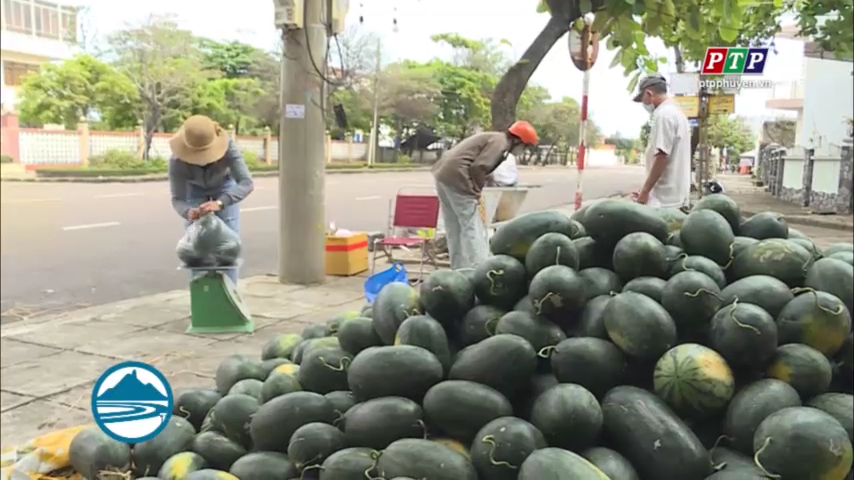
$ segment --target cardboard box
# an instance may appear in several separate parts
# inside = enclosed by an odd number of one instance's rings
[[[366,233],[356,233],[345,237],[329,235],[325,240],[325,271],[327,275],[346,276],[353,276],[368,270],[368,239]]]

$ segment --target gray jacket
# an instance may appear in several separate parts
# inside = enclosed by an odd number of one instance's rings
[[[190,209],[196,206],[195,200],[207,201],[208,198],[221,201],[224,207],[238,203],[247,197],[254,189],[252,177],[241,152],[230,139],[226,154],[220,160],[205,166],[199,166],[186,163],[173,156],[169,159],[168,174],[173,208],[181,216],[186,218]]]

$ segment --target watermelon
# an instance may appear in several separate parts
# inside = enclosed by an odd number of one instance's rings
[[[182,418],[173,416],[167,425],[158,435],[151,439],[134,445],[133,453],[134,473],[138,476],[143,476],[156,474],[167,460],[174,455],[189,449],[196,432],[192,424]]]
[[[429,350],[409,345],[399,345],[397,346],[373,347],[362,351],[353,360],[347,373],[350,389],[358,400],[362,401],[385,396],[400,396],[420,402],[427,390],[443,379],[444,373],[441,362]]]
[[[670,232],[664,242],[666,246],[671,246],[675,248],[682,250],[682,246],[680,230],[675,230]]]
[[[562,383],[547,390],[538,397],[534,403],[531,415],[531,422],[544,436],[549,446],[578,451],[595,446],[601,433],[603,420],[601,408],[595,396],[581,385]]]
[[[759,240],[750,237],[740,236],[735,236],[733,244],[733,256],[736,256],[746,248],[759,242]]]
[[[453,270],[443,269],[432,272],[422,283],[420,289],[420,298],[425,312],[442,324],[448,326],[455,326],[461,319],[474,305],[475,299],[474,286],[463,274]]]
[[[774,212],[760,212],[750,217],[741,224],[739,231],[741,235],[759,240],[772,239],[770,238],[781,239],[787,239],[789,235],[788,232],[788,225],[782,215]]]
[[[506,255],[496,255],[487,259],[476,267],[475,271],[474,290],[479,301],[483,304],[492,305],[509,311],[527,292],[527,275],[524,265],[516,258]]]
[[[305,391],[326,394],[333,391],[348,389],[347,376],[347,370],[354,357],[339,348],[319,348],[308,353],[304,356],[296,379]]]
[[[711,473],[711,464],[707,450],[696,436],[678,416],[660,399],[653,394],[639,388],[630,386],[618,386],[607,393],[602,402],[604,429],[615,450],[619,452],[629,460],[641,478],[668,480],[702,479]]]
[[[724,307],[715,314],[711,321],[709,332],[709,345],[716,351],[721,354],[732,367],[753,369],[768,362],[775,354],[778,342],[778,335],[777,326],[773,318],[759,306],[747,303],[734,302],[733,304]]]
[[[165,461],[158,474],[158,478],[165,480],[185,480],[189,474],[206,468],[207,464],[206,460],[198,454],[190,451],[185,451],[174,455]],[[78,468],[74,468],[77,472],[85,475],[85,471]],[[93,479],[98,477],[89,477]]]
[[[217,391],[222,395],[226,395],[234,384],[241,380],[248,379],[256,379],[262,381],[266,378],[265,372],[259,363],[241,355],[231,355],[223,360],[218,367],[216,373],[216,383]]]
[[[186,480],[241,480],[225,471],[214,469],[204,469],[191,472],[186,476]]]
[[[365,304],[360,311],[360,317],[365,318],[372,318],[373,309],[372,305],[368,304]]]
[[[269,340],[263,347],[261,356],[262,360],[268,360],[276,358],[290,358],[293,351],[296,347],[303,339],[300,335],[293,333],[284,333],[286,334],[281,334]]]
[[[816,261],[815,263],[807,272],[805,283],[805,287],[829,293],[839,298],[845,304],[849,314],[854,314],[854,267],[849,263],[833,258],[824,258]]]
[[[360,310],[353,310],[351,311],[347,311],[339,314],[325,323],[326,327],[324,334],[324,336],[336,336],[342,325],[348,321],[361,316]]]
[[[537,355],[532,346],[524,339],[514,335],[500,334],[488,338],[477,344],[469,346],[460,351],[448,374],[448,380],[466,380],[482,384],[496,389],[507,397],[512,398],[514,393],[525,388],[536,370],[537,364]]]
[[[714,210],[695,210],[688,215],[680,231],[680,238],[683,250],[690,255],[700,255],[706,257],[723,266],[729,264],[733,257],[731,246],[734,240],[733,231],[726,219]]]
[[[662,242],[646,232],[636,232],[627,235],[618,241],[615,247],[612,260],[615,271],[622,280],[626,281],[645,276],[658,277],[665,277],[668,265],[666,250]]]
[[[723,410],[728,404],[734,393],[735,384],[732,371],[724,359],[714,350],[698,344],[681,344],[667,351],[656,364],[653,377],[655,393],[678,413],[693,417],[705,417]]]
[[[755,463],[766,472],[787,479],[843,479],[852,467],[852,445],[844,428],[830,415],[818,409],[805,407],[788,407],[771,414],[757,428],[753,441]]]
[[[537,313],[557,322],[582,308],[587,299],[584,279],[574,269],[561,265],[554,265],[545,268],[535,275],[531,281],[529,289],[530,297]]]
[[[740,210],[736,202],[731,198],[723,194],[711,194],[704,196],[696,202],[692,208],[693,211],[700,210],[711,210],[716,212],[724,218],[730,226],[733,232],[739,234],[739,228],[742,222],[742,218]]]
[[[245,379],[236,382],[228,392],[228,395],[232,395],[239,394],[251,396],[260,400],[261,390],[263,384],[260,380],[252,379]]]
[[[838,372],[841,377],[846,380],[849,385],[852,383],[852,376],[854,376],[854,334],[849,334],[845,342],[837,355],[836,359],[838,362]]]
[[[433,437],[428,440],[438,443],[449,448],[463,456],[470,461],[471,459],[470,452],[467,446],[454,439],[442,437]]]
[[[573,240],[575,246],[579,257],[579,264],[578,269],[584,269],[594,267],[610,268],[612,260],[612,250],[607,245],[599,243],[591,237],[587,236]]]
[[[531,298],[527,295],[519,300],[514,306],[512,310],[515,311],[519,311],[531,314],[532,315],[536,315],[536,313],[533,304],[530,299]]]
[[[660,305],[645,295],[633,292],[623,292],[613,297],[605,308],[604,315],[605,327],[609,337],[617,347],[629,356],[637,359],[653,361],[658,358],[675,344],[677,335],[676,326],[668,312]]]
[[[192,451],[204,458],[209,467],[223,471],[228,471],[235,462],[247,453],[247,449],[220,433],[210,431],[200,433],[193,438],[191,446]]]
[[[660,278],[652,277],[638,277],[626,283],[623,287],[622,292],[631,291],[643,294],[660,303],[666,281]]]
[[[540,355],[547,356],[544,351],[547,347],[553,347],[566,338],[565,334],[557,325],[542,317],[536,317],[524,312],[512,311],[501,317],[496,326],[495,334],[507,334],[516,335],[527,340]]]
[[[587,232],[582,223],[575,219],[571,218],[572,230],[571,234],[568,238],[575,239],[580,238],[588,236]]]
[[[251,452],[240,458],[232,464],[229,473],[241,480],[290,480],[298,476],[299,472],[286,455],[275,452]]]
[[[423,423],[423,410],[417,403],[405,398],[391,396],[372,399],[354,406],[345,414],[343,424],[344,435],[347,445],[354,447],[363,447],[381,450],[393,442],[402,438],[422,438],[425,433]]]
[[[355,396],[349,391],[334,391],[324,395],[332,404],[337,414],[343,415],[356,404]]]
[[[782,239],[766,239],[747,247],[737,255],[731,267],[734,280],[738,280],[753,275],[766,275],[774,277],[784,282],[790,287],[802,287],[805,282],[806,273],[813,263],[813,258],[807,250],[800,246]]]
[[[578,384],[593,393],[597,398],[601,398],[606,392],[623,381],[626,368],[626,360],[621,351],[611,342],[599,338],[583,337],[565,339],[557,345],[551,356],[551,371],[560,383]]]
[[[463,319],[459,334],[462,346],[468,346],[479,342],[495,334],[495,328],[499,320],[507,311],[488,305],[478,305],[468,312]]]
[[[590,267],[580,271],[579,274],[586,283],[585,288],[587,300],[600,295],[609,295],[614,292],[621,292],[623,285],[619,276],[614,272],[605,268],[597,267]]]
[[[603,246],[612,247],[622,238],[630,233],[639,232],[649,233],[662,242],[666,239],[668,232],[667,224],[657,211],[647,206],[624,200],[606,199],[591,205],[584,217],[583,224],[588,234]]]
[[[729,305],[736,302],[756,305],[767,311],[769,315],[776,318],[785,306],[793,299],[794,295],[789,287],[779,279],[766,275],[752,275],[732,283],[724,288],[721,293],[724,305]]]
[[[851,329],[851,318],[849,312],[840,299],[830,293],[809,290],[794,297],[783,309],[777,318],[779,337],[781,343],[801,343],[814,348],[828,357],[832,357],[841,347]]]
[[[529,277],[533,277],[537,273],[545,267],[555,265],[563,265],[573,269],[578,269],[579,261],[578,252],[575,245],[570,238],[565,235],[557,233],[547,233],[534,241],[527,253],[524,264]]]
[[[222,397],[217,391],[205,389],[193,389],[183,391],[177,395],[173,407],[173,415],[184,418],[190,422],[196,431],[200,430],[203,422],[205,418],[213,407]]]
[[[634,468],[628,460],[617,452],[608,448],[600,447],[596,447],[580,452],[582,456],[597,467],[611,479],[628,480],[641,480]]]
[[[414,316],[407,319],[400,325],[394,343],[396,345],[410,345],[423,348],[433,353],[442,365],[445,372],[449,369],[451,361],[451,354],[448,339],[445,331],[440,323],[428,316]]]
[[[259,402],[257,398],[248,395],[236,394],[225,396],[214,405],[204,423],[202,432],[210,430],[222,433],[230,440],[248,449],[253,444],[247,426],[251,418],[259,410]]]
[[[806,249],[816,261],[824,257],[821,251],[811,240],[807,239],[799,239],[789,239],[787,240],[798,245]]]
[[[389,479],[404,477],[409,478],[437,480],[477,480],[477,474],[475,468],[467,458],[456,451],[441,443],[418,439],[401,439],[388,446],[379,457],[376,468],[379,476]]]
[[[299,427],[293,434],[289,442],[287,453],[288,457],[294,464],[298,470],[302,471],[309,467],[318,466],[333,453],[344,448],[345,444],[344,435],[340,430],[333,426],[322,422],[312,422]]]
[[[658,213],[667,224],[667,228],[669,233],[679,230],[687,216],[681,209],[675,208],[662,208],[658,209]]]
[[[825,257],[839,260],[844,262],[850,265],[854,266],[854,253],[850,252],[838,252],[829,255],[825,254]]]
[[[668,312],[676,323],[678,329],[687,331],[705,328],[710,320],[722,305],[721,292],[714,280],[700,272],[687,271],[677,274],[668,280],[662,292],[661,304]]]
[[[530,247],[540,237],[548,233],[559,233],[571,237],[574,232],[573,224],[567,216],[560,212],[554,211],[540,211],[521,215],[510,220],[501,226],[490,239],[490,251],[495,255],[510,255],[521,261],[524,261]]]
[[[826,392],[832,379],[832,368],[827,358],[820,352],[806,345],[798,344],[789,344],[779,346],[772,361],[767,369],[766,375],[771,378],[775,378],[788,383],[805,399]]]
[[[522,464],[519,470],[518,480],[540,480],[544,479],[555,480],[609,480],[608,476],[593,464],[578,454],[558,448],[545,448],[537,450],[530,454]]]
[[[791,227],[789,227],[788,230],[788,239],[809,239],[809,237],[799,230]]]
[[[535,401],[546,391],[559,383],[555,376],[550,373],[541,373],[533,376],[530,380],[526,388],[520,394],[516,396],[514,406],[514,412],[516,416],[523,419],[530,420],[531,416],[531,412]]]
[[[600,295],[589,300],[583,309],[578,322],[573,329],[573,335],[580,337],[594,337],[604,339],[609,339],[604,322],[604,315],[605,309],[612,297],[611,295]]]
[[[546,442],[541,432],[530,423],[522,419],[509,416],[493,419],[476,433],[470,452],[471,460],[478,474],[478,478],[485,480],[517,480],[519,467],[530,454],[547,446]]]
[[[705,480],[755,480],[766,479],[761,470],[753,460],[752,455],[749,456],[725,447],[717,446],[710,451],[710,457],[717,472]]]
[[[291,360],[283,358],[273,358],[261,362],[261,366],[265,373],[265,378],[269,377],[269,374],[278,367],[282,365],[290,365],[294,363]]]
[[[310,392],[295,392],[276,397],[262,405],[251,419],[249,429],[256,451],[269,451],[286,453],[293,433],[300,427],[307,424],[317,422],[332,424],[338,416],[332,403],[325,396]]]
[[[363,448],[355,447],[340,450],[330,455],[322,464],[321,473],[324,480],[361,480],[372,473],[376,464],[376,452],[369,448]]]
[[[835,243],[830,245],[823,249],[825,256],[829,256],[834,255],[838,253],[854,253],[854,244],[850,243],[851,242],[846,243]]]
[[[98,428],[93,427],[82,430],[75,435],[68,448],[68,459],[74,470],[85,478],[97,478],[101,476],[101,472],[108,472],[125,473],[131,469],[131,450],[130,445],[116,440],[108,436]]]
[[[261,403],[265,403],[276,397],[293,392],[302,391],[302,387],[297,379],[299,368],[295,366],[296,373],[283,372],[278,370],[274,370],[263,383],[259,399]],[[288,370],[284,368],[280,370]]]
[[[457,439],[469,445],[475,440],[475,436],[486,424],[498,418],[510,416],[514,413],[511,404],[506,397],[491,387],[468,381],[454,380],[448,380],[437,384],[430,389],[425,396],[423,403],[426,420],[431,427],[437,428],[452,438]]]
[[[685,256],[672,263],[668,277],[672,277],[679,273],[686,271],[694,271],[706,274],[715,281],[719,288],[724,288],[727,284],[727,279],[724,271],[719,265],[705,257],[699,256]]]
[[[381,339],[374,329],[373,320],[366,317],[359,317],[345,322],[340,328],[337,335],[341,349],[354,356],[366,348],[384,345]]]
[[[417,291],[406,283],[394,282],[384,286],[380,291],[373,304],[373,323],[374,329],[384,344],[391,345],[394,341],[395,335],[400,324],[407,318],[421,313],[420,299]]]
[[[313,338],[304,341],[297,346],[294,351],[293,358],[294,363],[298,365],[302,363],[302,360],[305,355],[314,350],[333,347],[340,349],[340,342],[338,337],[328,336]]]
[[[591,204],[588,203],[587,205],[584,205],[580,208],[574,211],[570,217],[571,220],[581,223],[583,225],[584,221],[584,217]]]
[[[821,410],[835,418],[846,431],[850,441],[854,442],[854,398],[851,394],[839,393],[826,393],[817,396],[810,400],[806,405]]]

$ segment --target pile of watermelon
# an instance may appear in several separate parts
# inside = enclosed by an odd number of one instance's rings
[[[94,430],[83,432],[72,445],[71,459],[88,479],[98,471],[132,469],[136,476],[166,479],[319,480],[582,480],[595,479],[634,480],[851,479],[854,408],[852,401],[852,318],[854,295],[854,246],[849,243],[820,248],[774,213],[760,213],[744,220],[735,202],[720,194],[704,197],[688,215],[677,210],[656,210],[622,200],[605,200],[579,210],[571,218],[556,212],[536,212],[519,217],[500,227],[489,243],[494,255],[472,270],[433,272],[417,289],[399,282],[385,286],[372,305],[294,334],[282,334],[267,343],[259,361],[240,356],[227,357],[216,371],[216,389],[186,391],[177,396],[173,420],[162,435],[129,449]]]

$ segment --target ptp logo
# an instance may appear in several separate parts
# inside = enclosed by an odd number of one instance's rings
[[[706,75],[737,74],[762,74],[764,69],[769,50],[769,47],[742,48],[735,47],[708,47],[702,67],[701,74]]]

